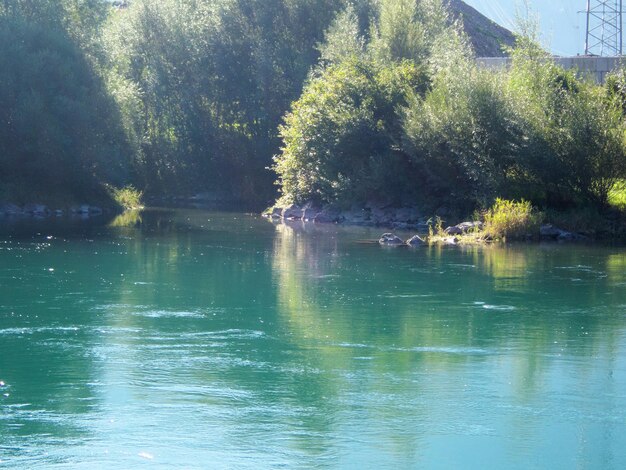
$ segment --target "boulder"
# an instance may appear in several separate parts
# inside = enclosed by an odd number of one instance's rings
[[[484,226],[482,222],[473,221],[475,222],[463,222],[454,226],[449,227],[445,229],[445,233],[449,235],[461,235],[473,230],[482,230],[483,226]]]
[[[415,247],[422,246],[426,244],[426,241],[417,235],[415,235],[405,242],[408,246]]]
[[[390,208],[375,208],[371,210],[371,220],[374,225],[383,226],[391,226],[393,221],[397,219],[395,210]]]
[[[75,206],[71,208],[71,212],[74,214],[84,215],[88,215],[89,213],[89,205],[85,204],[83,204],[79,206]]]
[[[393,246],[398,246],[403,245],[405,244],[403,240],[394,234],[390,233],[384,233],[379,240],[380,245]]]
[[[442,238],[440,241],[441,244],[446,245],[457,245],[459,240],[457,237],[445,237],[447,238]]]
[[[281,215],[283,219],[294,220],[300,220],[302,217],[302,208],[296,205],[292,204],[284,208]]]
[[[369,225],[371,221],[370,212],[363,209],[357,207],[353,207],[352,209],[345,211],[341,212],[342,222],[352,225]]]
[[[313,220],[316,223],[336,223],[341,222],[345,220],[343,215],[339,212],[330,208],[326,208],[317,213]]]
[[[0,204],[0,213],[9,216],[22,214],[22,209],[18,206],[14,204],[8,203],[3,203],[5,204]]]
[[[23,211],[26,214],[36,216],[46,216],[49,212],[48,208],[45,205],[36,203],[29,203],[24,206]]]
[[[544,238],[555,239],[559,237],[559,235],[564,231],[550,224],[545,224],[547,225],[542,225],[540,228],[540,236]]]
[[[588,240],[588,237],[584,235],[578,233],[565,231],[561,231],[561,232],[557,238],[557,240],[562,241],[583,241]]]
[[[311,207],[304,207],[302,211],[302,220],[307,221],[313,221],[318,213],[320,211]]]
[[[283,209],[279,207],[274,207],[269,217],[273,219],[278,219],[282,217],[282,213]]]
[[[404,208],[396,209],[394,219],[395,221],[401,223],[414,223],[418,222],[420,218],[420,214],[417,208]]]
[[[543,239],[563,241],[581,241],[588,240],[588,237],[579,233],[571,232],[561,229],[550,224],[540,226],[540,234]]]

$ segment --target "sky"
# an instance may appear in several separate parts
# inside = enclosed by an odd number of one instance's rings
[[[584,53],[586,14],[586,0],[529,0],[529,4],[539,18],[542,44],[557,55],[570,56]],[[493,20],[511,30],[515,30],[516,9],[524,3],[520,0],[463,0],[468,4]]]

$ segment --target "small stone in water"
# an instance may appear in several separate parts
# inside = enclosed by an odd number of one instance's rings
[[[4,381],[0,381],[0,387],[4,387],[5,386],[5,382]]]

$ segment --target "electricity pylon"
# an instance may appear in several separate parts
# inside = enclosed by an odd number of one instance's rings
[[[587,0],[586,34],[585,55],[610,56],[622,56],[622,26],[623,11],[622,6],[623,0]]]

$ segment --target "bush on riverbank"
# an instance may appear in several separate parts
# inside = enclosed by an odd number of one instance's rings
[[[130,210],[139,209],[143,207],[142,199],[143,193],[132,186],[125,186],[127,187],[120,188],[110,187],[109,190],[114,201],[122,210]]]
[[[523,239],[529,237],[537,237],[542,219],[542,215],[533,208],[530,202],[522,200],[518,202],[497,198],[493,206],[486,211],[484,215],[484,231],[485,236],[493,239]]]

